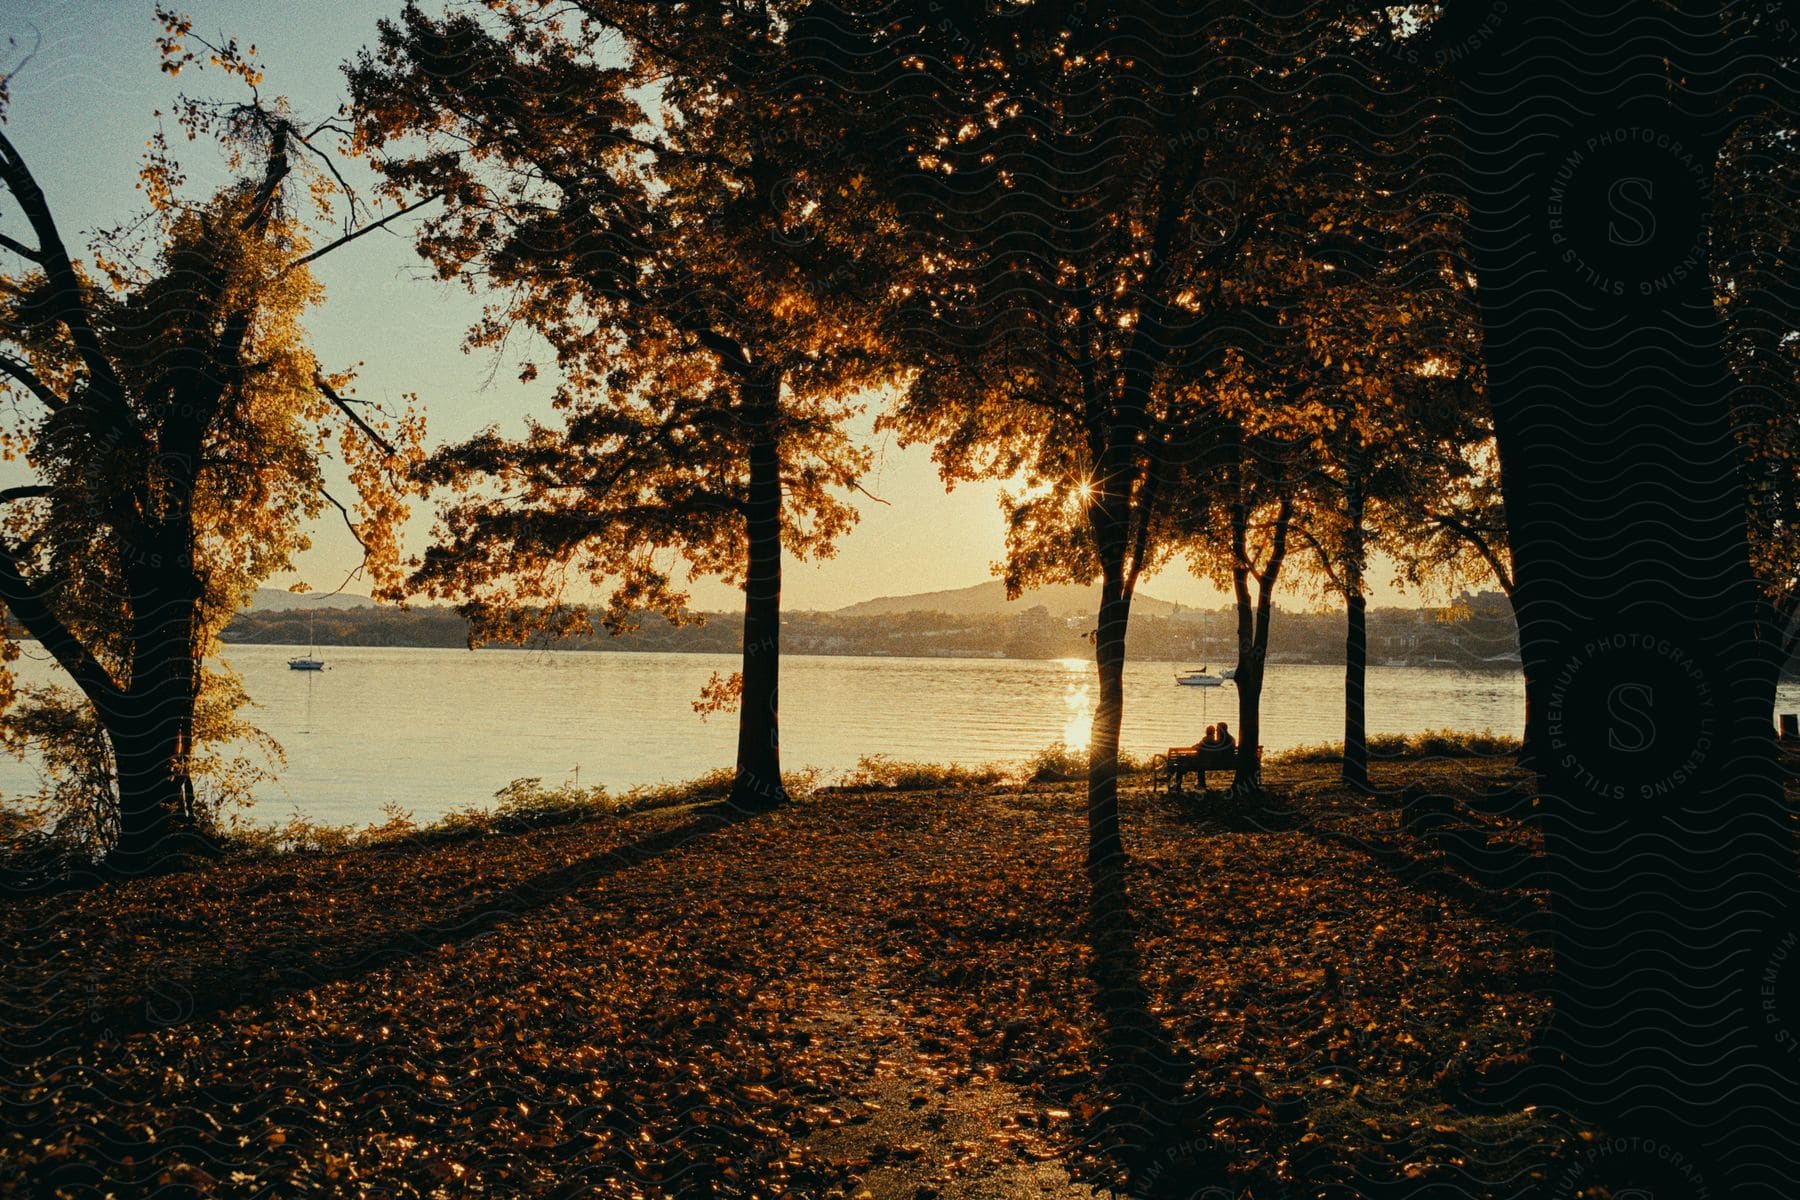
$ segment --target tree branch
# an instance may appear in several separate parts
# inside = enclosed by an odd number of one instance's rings
[[[395,456],[396,452],[392,445],[376,431],[350,407],[349,402],[339,395],[322,376],[316,376],[314,383],[324,397],[340,410],[370,441],[390,456]]]
[[[111,409],[113,418],[136,434],[140,432],[124,401],[124,390],[100,343],[80,284],[43,192],[12,142],[0,131],[0,177],[24,213],[39,241],[39,257],[52,291],[58,318],[69,332],[94,388]]]
[[[1430,519],[1441,527],[1457,535],[1471,545],[1489,566],[1503,592],[1509,599],[1513,596],[1514,584],[1509,567],[1498,558],[1498,553],[1478,531],[1456,517],[1446,514],[1432,514]]]
[[[1347,591],[1334,567],[1332,556],[1308,527],[1303,524],[1294,529],[1313,551],[1325,576],[1333,588],[1339,592],[1347,595]]]
[[[96,708],[104,713],[112,709],[119,698],[119,689],[103,666],[56,615],[40,592],[25,578],[11,546],[0,542],[0,600],[31,636],[47,649]]]
[[[741,343],[710,326],[688,321],[679,321],[697,338],[704,347],[716,355],[726,369],[741,378],[747,378],[755,369]]]
[[[62,408],[65,403],[64,398],[58,395],[40,380],[25,363],[9,355],[0,354],[0,372],[10,376],[25,386],[35,396],[53,411]]]
[[[342,516],[345,526],[367,557],[370,549],[353,520],[349,509],[326,489],[321,488],[321,493],[325,499],[338,509]]]
[[[386,226],[391,222],[443,197],[446,193],[439,191],[342,236],[327,244],[287,264],[282,270],[283,274],[315,261],[335,250],[369,233]]]
[[[17,254],[32,262],[43,262],[42,252],[34,249],[4,234],[0,234],[0,246]]]
[[[891,506],[891,502],[870,492],[858,482],[852,481],[850,486],[870,499],[885,506]]]

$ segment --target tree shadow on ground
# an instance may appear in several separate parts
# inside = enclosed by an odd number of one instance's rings
[[[97,1015],[89,1026],[117,1034],[168,1027],[247,1005],[262,1005],[334,982],[353,979],[438,948],[471,941],[612,875],[690,845],[698,839],[763,814],[766,809],[738,807],[722,803],[697,810],[689,821],[521,879],[478,901],[408,928],[377,930],[367,939],[337,936],[271,946],[252,961],[195,963],[188,995],[175,1011],[135,1002]]]
[[[1102,1083],[1109,1107],[1096,1121],[1093,1137],[1126,1175],[1128,1196],[1157,1200],[1195,1195],[1197,1181],[1222,1179],[1225,1161],[1191,1133],[1203,1120],[1202,1106],[1188,1094],[1188,1085],[1194,1074],[1194,1063],[1174,1045],[1165,1023],[1152,1011],[1139,948],[1140,933],[1123,875],[1111,871],[1096,887],[1088,918],[1092,978],[1097,988],[1096,1007],[1101,1023]]]
[[[1374,810],[1398,809],[1399,830],[1358,829],[1356,822],[1334,821],[1312,805],[1294,803],[1293,798],[1272,790],[1241,797],[1227,792],[1173,793],[1181,819],[1208,832],[1294,832],[1365,855],[1399,883],[1486,916],[1526,929],[1539,929],[1547,917],[1532,891],[1542,886],[1543,856],[1496,839],[1474,815],[1478,810],[1496,814],[1500,805],[1491,797],[1459,797],[1438,789],[1412,788],[1362,797],[1364,816]]]

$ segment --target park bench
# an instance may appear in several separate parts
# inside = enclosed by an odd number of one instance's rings
[[[1172,747],[1155,761],[1159,781],[1171,790],[1179,790],[1185,775],[1192,773],[1198,775],[1201,792],[1206,790],[1206,771],[1211,770],[1231,770],[1236,768],[1236,746],[1197,746],[1190,747]]]

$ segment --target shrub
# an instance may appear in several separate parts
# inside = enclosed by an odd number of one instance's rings
[[[1064,782],[1085,778],[1087,771],[1087,755],[1085,751],[1074,751],[1059,741],[1041,750],[1025,762],[1025,781],[1029,783]]]
[[[939,764],[894,760],[884,754],[861,757],[855,769],[843,775],[840,785],[847,788],[898,791],[914,791],[990,787],[1006,781],[1013,772],[1000,765],[965,767],[955,763]]]
[[[626,792],[621,799],[620,809],[632,811],[660,807],[721,802],[729,798],[735,779],[734,768],[720,768],[688,781],[665,784],[641,785]],[[811,793],[816,785],[819,772],[811,769],[797,772],[784,772],[782,777],[783,786],[791,798],[802,798]]]
[[[514,779],[496,792],[497,805],[492,814],[491,825],[502,832],[577,822],[616,811],[618,805],[602,784],[586,787],[571,783],[546,789],[540,777]]]
[[[1040,751],[1024,764],[1024,783],[1072,782],[1086,780],[1088,771],[1088,753],[1086,749],[1072,749],[1059,741]],[[1151,760],[1138,758],[1122,751],[1118,754],[1118,772],[1122,776],[1146,773],[1151,770]]]
[[[1375,734],[1366,739],[1371,760],[1506,757],[1516,755],[1521,747],[1519,739],[1485,730],[1478,732],[1434,730],[1411,735],[1393,734]],[[1343,754],[1343,742],[1334,742],[1299,747],[1267,756],[1266,762],[1292,764],[1327,764],[1341,762]]]

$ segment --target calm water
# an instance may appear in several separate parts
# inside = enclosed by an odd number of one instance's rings
[[[228,654],[259,706],[251,719],[283,744],[288,758],[280,779],[260,791],[256,816],[275,819],[294,811],[333,822],[365,822],[393,801],[423,819],[490,800],[495,790],[517,777],[622,787],[687,779],[734,761],[736,716],[697,717],[690,705],[711,673],[735,669],[735,655],[323,647],[326,672],[289,671],[292,647],[236,646]],[[782,733],[784,765],[841,772],[874,753],[905,760],[974,763],[1021,760],[1056,741],[1084,746],[1095,688],[1088,662],[792,656],[783,662]],[[1523,711],[1523,679],[1515,673],[1371,667],[1367,684],[1370,731],[1414,733],[1435,727],[1518,733]],[[1197,740],[1208,720],[1236,721],[1236,690],[1177,688],[1171,676],[1179,664],[1133,663],[1127,669],[1123,746],[1138,755]],[[1264,745],[1271,751],[1340,738],[1343,706],[1341,667],[1274,664],[1266,679]],[[0,788],[9,794],[37,787],[33,766],[0,756]],[[54,670],[32,646],[17,672],[28,681],[51,681]],[[1782,711],[1800,709],[1800,689],[1783,687]]]

